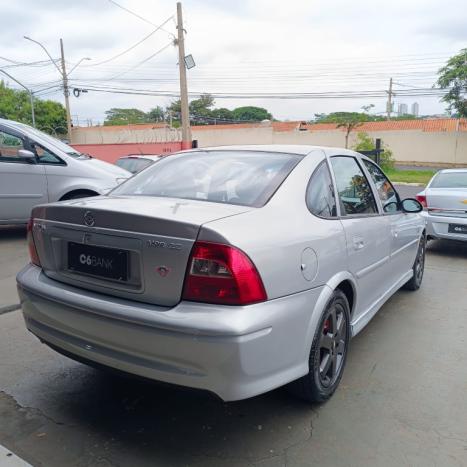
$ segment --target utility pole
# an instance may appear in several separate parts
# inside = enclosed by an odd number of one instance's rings
[[[392,101],[393,91],[392,92],[393,84],[393,80],[394,79],[390,78],[388,95],[387,108],[387,119],[388,121],[391,120],[392,105]]]
[[[182,145],[181,146],[182,149],[187,149],[191,148],[192,142],[190,125],[188,96],[187,85],[187,81],[185,61],[184,34],[182,12],[182,6],[181,2],[177,2],[177,24],[178,36],[177,40],[179,55],[180,92],[181,110]]]
[[[34,99],[33,92],[23,84],[15,78],[5,71],[0,69],[0,72],[4,74],[25,89],[28,93],[30,98],[31,110],[32,126],[35,127],[35,118]]]
[[[72,131],[71,118],[69,100],[69,96],[68,79],[66,71],[64,52],[63,41],[64,40],[60,39],[61,59],[62,73],[63,85],[63,89],[65,100],[66,115],[67,123],[67,134],[68,140],[71,144]]]

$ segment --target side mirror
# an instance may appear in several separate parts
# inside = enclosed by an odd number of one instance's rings
[[[36,159],[36,157],[34,153],[28,150],[23,149],[19,149],[17,153],[18,157],[23,160],[30,163],[35,161]]]
[[[423,207],[419,201],[413,198],[406,198],[401,202],[401,206],[403,211],[409,213],[417,213],[423,211]]]

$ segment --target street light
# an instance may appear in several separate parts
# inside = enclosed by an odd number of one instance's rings
[[[59,72],[63,77],[63,72],[58,66],[55,62],[55,61],[47,50],[44,45],[37,41],[27,36],[23,36],[25,39],[35,43],[39,45],[45,52]]]
[[[27,36],[23,36],[25,39],[35,43],[41,47],[47,55],[59,72],[62,77],[66,111],[68,139],[71,143],[71,131],[72,127],[71,120],[71,115],[69,103],[68,75],[67,75],[64,56],[63,43],[62,39],[60,39],[61,57],[61,69],[57,64],[43,44]],[[72,69],[70,73],[84,60],[90,60],[90,58],[86,57],[80,60]]]
[[[35,116],[34,103],[34,99],[32,90],[28,88],[23,84],[4,70],[0,69],[0,73],[1,72],[14,81],[22,87],[29,93],[31,105],[31,109],[32,123],[33,127],[35,127]]]
[[[68,72],[68,77],[81,63],[82,62],[85,60],[92,60],[92,59],[88,57],[83,57],[85,58],[81,58],[75,66]]]

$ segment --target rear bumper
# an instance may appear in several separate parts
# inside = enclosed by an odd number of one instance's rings
[[[40,339],[76,357],[147,378],[214,392],[224,400],[239,400],[262,393],[292,381],[308,372],[308,338],[314,309],[322,288],[314,289],[282,298],[244,307],[235,307],[182,302],[170,309],[138,303],[98,294],[69,286],[47,278],[39,268],[29,264],[17,277],[18,289],[27,328]]]
[[[454,240],[467,241],[467,234],[460,234],[452,233],[448,232],[449,224],[466,225],[467,227],[467,218],[442,216],[438,215],[433,215],[426,211],[423,211],[422,213],[427,222],[427,235],[434,238],[447,239]]]

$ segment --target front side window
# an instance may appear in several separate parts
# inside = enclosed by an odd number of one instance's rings
[[[64,163],[62,160],[50,151],[45,148],[37,143],[33,143],[32,146],[39,160],[39,163],[44,164],[58,164],[63,165]]]
[[[18,152],[20,149],[24,149],[24,147],[22,139],[16,136],[10,134],[0,130],[0,162],[11,162],[24,163],[24,160],[19,157]]]
[[[331,158],[332,167],[334,172],[342,215],[369,215],[377,213],[376,203],[371,188],[367,179],[355,158],[344,156],[338,156]]]
[[[323,161],[313,174],[311,178],[307,189],[306,198],[307,205],[310,211],[316,216],[329,218],[337,215],[333,184],[327,163]]]
[[[391,183],[378,166],[367,160],[363,159],[363,162],[368,170],[373,181],[376,187],[385,213],[400,212],[398,195]]]
[[[185,153],[165,158],[136,175],[111,192],[116,195],[131,195],[180,198],[259,207],[265,204],[299,161],[301,157],[294,154],[241,151],[215,151],[203,152]]]

